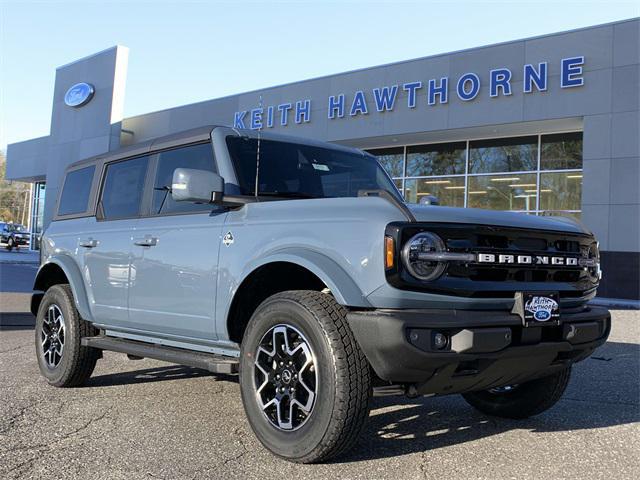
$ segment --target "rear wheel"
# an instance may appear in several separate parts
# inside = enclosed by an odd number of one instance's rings
[[[555,374],[516,385],[510,385],[478,392],[472,392],[463,394],[464,399],[471,405],[483,413],[495,416],[514,419],[524,419],[542,413],[555,405],[565,391],[570,379],[571,366]]]
[[[81,337],[97,335],[96,329],[87,322],[81,319],[74,303],[72,291],[67,283],[53,286],[47,290],[41,302],[36,320],[35,339],[36,352],[40,370],[42,374],[51,385],[59,387],[72,387],[82,385],[91,375],[101,352],[99,350],[81,345]]]
[[[320,462],[345,452],[355,443],[368,416],[371,391],[370,367],[346,321],[346,310],[329,295],[313,291],[290,291],[277,294],[267,299],[256,309],[246,329],[242,344],[240,368],[240,383],[243,403],[251,427],[264,446],[274,453],[288,460],[303,463]]]

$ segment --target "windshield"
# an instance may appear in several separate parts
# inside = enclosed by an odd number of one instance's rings
[[[300,198],[357,197],[359,190],[386,190],[397,198],[403,201],[395,186],[375,158],[364,154],[314,146],[262,139],[260,143],[260,159],[258,195]],[[236,170],[242,195],[254,195],[256,171],[257,139],[253,138],[228,136],[226,141]]]

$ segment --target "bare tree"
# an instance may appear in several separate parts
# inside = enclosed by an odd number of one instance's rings
[[[28,220],[30,188],[30,183],[7,181],[5,177],[6,167],[6,158],[4,152],[0,151],[0,221],[11,222],[25,224]]]

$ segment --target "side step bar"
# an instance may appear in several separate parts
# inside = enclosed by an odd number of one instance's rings
[[[82,345],[99,349],[123,353],[137,357],[148,358],[207,370],[214,373],[227,374],[238,374],[239,363],[237,359],[201,352],[193,351],[177,348],[100,335],[99,336],[81,338]]]

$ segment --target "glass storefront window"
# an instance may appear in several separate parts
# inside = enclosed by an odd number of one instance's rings
[[[38,182],[33,185],[32,198],[31,221],[30,226],[31,232],[30,241],[30,248],[33,250],[39,250],[40,246],[40,239],[43,228],[43,221],[46,186],[45,182]]]
[[[578,169],[582,168],[582,139],[583,137],[582,132],[567,133],[548,135],[542,135],[541,140],[541,170],[574,169]]]
[[[391,177],[402,177],[404,174],[404,147],[396,147],[392,148],[388,148],[371,150],[367,151],[377,157],[379,162]]]
[[[540,173],[540,209],[553,211],[562,210],[581,210],[582,174],[581,170],[574,172]]]
[[[402,183],[403,183],[402,179],[393,179],[394,182],[397,188],[401,194],[402,195],[404,196],[403,187]]]
[[[468,180],[468,188],[467,207],[480,208],[496,210],[529,211],[536,210],[537,185],[536,174],[520,174],[512,175],[470,176]]]
[[[461,206],[500,210],[520,211],[536,215],[559,215],[579,218],[581,214],[583,132],[570,132],[494,139],[462,141],[371,150],[373,154],[379,157],[382,165],[392,174],[395,183],[401,190],[404,181],[404,196],[407,202],[419,202],[422,197],[429,195],[437,196],[441,205]],[[406,149],[406,160],[402,154]]]
[[[537,170],[538,143],[538,136],[530,136],[526,137],[520,137],[485,140],[471,141],[469,145],[469,173],[489,173],[523,171]]]
[[[447,206],[464,207],[465,183],[465,179],[462,177],[444,177],[424,179],[405,179],[405,198],[407,202],[416,203],[420,203],[421,198],[429,195],[437,197],[441,205]]]
[[[407,177],[418,176],[449,175],[461,174],[465,174],[466,150],[466,142],[456,142],[454,143],[448,143],[425,145],[411,146],[407,147]]]

